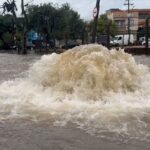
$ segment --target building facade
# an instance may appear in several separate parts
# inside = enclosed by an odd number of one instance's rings
[[[145,22],[148,17],[149,15],[150,17],[150,9],[140,9],[142,10],[138,10],[139,14],[139,27],[144,28],[146,26]],[[136,10],[135,9],[135,11],[136,11]]]
[[[118,34],[127,34],[128,32],[128,16],[130,19],[130,33],[134,35],[135,35],[136,38],[137,35],[137,31],[138,33],[139,28],[143,28],[145,27],[145,23],[146,19],[150,14],[150,9],[134,9],[130,10],[130,12],[128,15],[128,11],[124,10],[116,9],[111,9],[106,12],[108,18],[116,23],[118,30]]]

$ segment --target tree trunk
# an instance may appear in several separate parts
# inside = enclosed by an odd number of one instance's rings
[[[22,48],[23,46],[23,51],[22,52],[23,54],[27,54],[26,44],[26,40],[27,28],[28,21],[26,13],[24,9],[24,0],[21,0],[21,2],[22,14],[24,18],[23,19],[23,44]]]
[[[19,27],[18,20],[16,14],[14,10],[12,10],[13,18],[14,18],[14,22],[15,22],[17,27]]]

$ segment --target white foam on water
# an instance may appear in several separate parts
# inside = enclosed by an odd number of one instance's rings
[[[34,120],[53,119],[55,125],[63,126],[69,123],[75,123],[79,127],[91,134],[103,137],[106,136],[110,138],[115,135],[119,139],[120,137],[135,138],[143,140],[150,140],[150,135],[149,131],[150,127],[150,75],[147,67],[143,65],[137,65],[134,59],[131,55],[124,53],[122,49],[118,51],[114,50],[109,51],[107,48],[99,45],[87,45],[83,46],[80,46],[59,55],[58,54],[46,55],[36,62],[30,69],[27,77],[10,81],[3,82],[0,86],[0,119],[27,117]]]

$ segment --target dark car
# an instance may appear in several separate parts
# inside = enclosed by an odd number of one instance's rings
[[[68,44],[61,47],[64,49],[70,49],[76,46],[78,46],[80,45],[76,42],[78,41],[72,40],[70,40],[66,43]]]
[[[107,35],[101,35],[97,36],[97,43],[105,46],[107,45]]]

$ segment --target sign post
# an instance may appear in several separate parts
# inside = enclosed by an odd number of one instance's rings
[[[92,43],[95,43],[96,42],[97,28],[98,20],[99,14],[100,4],[100,0],[97,0],[96,5],[96,6],[93,11],[94,24],[93,29],[92,39]]]
[[[97,17],[98,11],[97,7],[95,7],[93,11],[93,18],[95,19]]]

